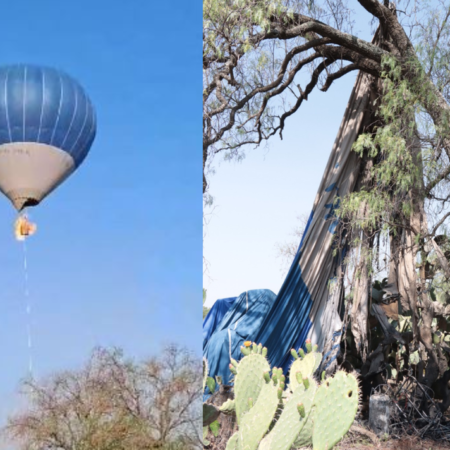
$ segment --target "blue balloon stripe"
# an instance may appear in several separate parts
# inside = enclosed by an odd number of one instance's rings
[[[33,142],[38,140],[39,126],[38,127],[41,111],[41,107],[43,100],[42,83],[42,75],[40,69],[33,67],[27,67],[26,78],[26,97],[25,102],[27,106],[26,111],[24,132],[25,140]],[[1,122],[0,127],[1,129]]]
[[[54,69],[29,65],[17,65],[13,66],[0,67],[0,102],[0,145],[12,142],[35,142],[52,145],[70,154],[74,159],[76,167],[82,162],[88,153],[96,134],[96,120],[93,105],[83,89],[76,81],[63,72]]]
[[[26,128],[26,112],[27,92],[27,69],[25,66],[24,68],[23,90],[23,103],[22,107],[23,115],[22,121],[23,125],[22,139],[25,140]]]
[[[21,140],[23,135],[22,131],[23,127],[23,76],[20,70],[16,66],[8,73],[7,88],[6,94],[8,105],[8,118],[11,141]]]
[[[44,97],[43,101],[44,105],[44,110],[42,120],[42,129],[39,142],[51,145],[54,132],[61,104],[61,86],[58,74],[54,70],[46,71],[45,81],[46,80],[44,92]]]
[[[60,74],[58,77],[59,78],[60,90],[60,94],[58,110],[53,129],[52,135],[50,141],[50,145],[53,145],[54,136],[58,129],[58,124],[60,120],[62,108],[63,107],[64,95],[64,87],[61,78]]]
[[[95,132],[96,126],[95,117],[91,122],[91,127],[86,135],[85,141],[79,146],[79,151],[72,154],[71,154],[75,161],[77,161],[79,165],[85,158],[87,156],[88,150],[92,144],[93,141],[95,137]],[[93,110],[92,113],[93,115]]]
[[[45,101],[44,103],[45,83],[45,75],[44,71],[40,71],[41,79],[41,85],[40,83],[41,91],[41,101],[39,105],[40,107],[39,122],[39,126],[37,138],[37,142],[40,142],[40,139],[42,127],[42,122],[44,111]]]
[[[5,135],[1,138],[4,142],[5,136],[9,135],[8,134],[7,127],[6,114],[7,114],[4,101],[0,101],[0,134]],[[5,90],[4,88],[6,80],[6,73],[4,72],[0,72],[0,97],[4,94]]]
[[[83,141],[80,141],[79,149],[73,153],[74,160],[83,160],[87,153],[87,148],[89,148],[95,136],[96,125],[95,114],[93,109],[91,105],[89,105],[89,126],[90,127],[86,126],[82,136]]]
[[[75,140],[72,145],[68,150],[69,153],[73,156],[78,148],[82,148],[82,139],[83,133],[87,125],[88,127],[89,125],[89,105],[86,101],[85,106],[85,111],[81,127],[78,127],[78,132]]]
[[[5,109],[6,115],[6,121],[9,139],[9,142],[12,142],[12,137],[10,123],[8,107],[8,83],[9,73],[10,69],[7,69],[5,81],[4,94]]]
[[[73,90],[74,100],[74,106],[72,115],[64,137],[60,145],[62,147],[64,147],[64,143],[65,145],[67,139],[70,134],[70,132],[74,123],[75,118],[77,114],[78,106],[78,95],[77,88],[76,86],[72,86]]]

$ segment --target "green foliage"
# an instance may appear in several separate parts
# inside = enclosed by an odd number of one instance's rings
[[[203,403],[203,426],[207,426],[216,421],[220,414],[220,410],[214,405],[206,403]]]
[[[223,28],[227,30],[227,39],[240,47],[241,52],[245,53],[254,48],[255,44],[251,39],[251,30],[258,29],[269,31],[270,27],[270,18],[283,16],[292,17],[292,13],[288,13],[288,11],[282,0],[260,0],[256,1],[240,0],[204,0],[203,3],[205,36],[204,41],[204,55],[211,57],[222,58],[227,52],[227,43],[222,33]],[[267,63],[267,55],[260,53],[258,60],[258,64],[263,65]]]
[[[308,341],[307,349],[308,353],[299,356],[296,350],[290,372],[290,385],[285,390],[285,377],[280,368],[271,368],[262,353],[262,346],[254,345],[240,348],[244,357],[236,366],[235,401],[239,430],[228,440],[227,450],[289,450],[293,446],[314,444],[314,450],[331,449],[347,432],[356,415],[359,399],[359,388],[355,375],[338,372],[334,378],[324,379],[319,387],[313,375],[320,363],[322,356]],[[319,417],[327,431],[317,426],[315,417]],[[226,402],[221,409],[229,411],[231,402]],[[329,410],[334,414],[327,414],[326,407],[329,403],[333,405]],[[324,439],[314,434],[325,434]]]
[[[444,305],[450,304],[450,280],[441,273],[438,273],[433,279],[431,285],[431,294],[435,300]]]
[[[211,404],[203,403],[203,426],[205,427],[216,421],[220,414],[220,410],[215,406]],[[207,386],[212,394],[215,390],[215,386],[216,384],[213,378],[208,376],[209,370],[208,364],[206,358],[203,358],[203,393]]]
[[[208,388],[211,393],[214,393],[216,389],[216,384],[215,380],[211,377],[207,377],[206,384]]]
[[[210,443],[210,442],[207,438],[209,430],[209,427],[207,426],[203,426],[203,444],[204,446],[208,446]]]
[[[410,190],[416,189],[415,200],[419,201],[418,192],[423,183],[423,161],[415,135],[417,128],[417,115],[425,98],[430,96],[428,83],[423,82],[423,71],[417,63],[409,62],[402,67],[393,56],[385,56],[382,61],[382,94],[377,106],[377,113],[380,125],[370,132],[361,134],[352,148],[358,154],[372,159],[374,163],[367,168],[370,182],[358,192],[354,192],[342,200],[337,214],[342,218],[346,218],[366,231],[371,232],[382,226],[392,226],[394,218],[409,217],[413,210],[413,197]],[[405,65],[408,66],[409,73],[414,73],[414,77],[406,79],[404,75]],[[431,168],[425,167],[425,172]]]
[[[209,428],[214,436],[216,437],[219,435],[220,429],[220,424],[217,420],[213,422],[209,425]]]

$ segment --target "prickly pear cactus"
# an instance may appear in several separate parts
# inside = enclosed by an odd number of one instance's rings
[[[310,446],[312,445],[313,422],[313,411],[311,411],[310,415],[309,415],[305,424],[296,438],[293,444],[294,449]]]
[[[281,382],[275,383],[273,380],[265,381],[265,380],[258,397],[254,405],[242,418],[238,433],[239,437],[238,441],[239,449],[252,450],[256,450],[260,442],[268,430],[273,420],[279,404],[283,390],[280,386]]]
[[[261,442],[258,448],[258,450],[269,450],[272,442],[273,436],[273,434],[269,433]]]
[[[358,382],[355,375],[339,371],[333,378],[329,378],[323,381],[316,394],[314,402],[313,421],[313,432],[312,436],[313,450],[328,450],[341,440],[348,431],[353,422],[359,406],[359,389]]]
[[[226,450],[238,450],[238,434],[236,431],[230,438],[227,443]]]
[[[217,419],[220,413],[219,409],[215,406],[211,404],[203,403],[203,426],[208,426]],[[208,367],[207,360],[203,357],[203,393],[208,382]],[[211,384],[211,392],[215,391]],[[210,378],[214,384],[214,388],[215,386],[214,379]]]
[[[227,401],[220,406],[219,410],[224,413],[231,413],[235,412],[236,407],[235,402],[235,400],[228,399]]]
[[[306,345],[308,353],[305,354],[301,348],[298,353],[293,349],[291,351],[292,356],[294,357],[294,361],[290,369],[290,373],[289,377],[290,381],[290,387],[293,392],[297,387],[301,382],[301,380],[297,374],[300,372],[302,378],[310,378],[318,368],[322,359],[322,354],[317,351],[317,346],[311,346],[310,341],[306,341]]]
[[[290,372],[291,384],[285,391],[285,378],[281,369],[274,367],[270,373],[270,367],[266,359],[267,350],[260,345],[249,343],[240,349],[245,357],[238,363],[232,359],[230,367],[236,375],[234,390],[236,400],[227,402],[220,408],[222,412],[232,412],[235,408],[239,427],[238,431],[229,439],[226,450],[289,450],[293,446],[297,448],[313,444],[313,450],[331,450],[342,438],[349,429],[357,412],[359,401],[359,389],[356,377],[339,371],[334,378],[323,379],[319,388],[313,376],[320,363],[322,356],[311,343],[306,342],[307,354],[302,350],[291,352],[295,359]]]
[[[283,410],[274,427],[261,443],[259,450],[289,450],[299,434],[307,422],[310,414],[316,392],[318,387],[316,382],[312,378],[298,386],[288,399],[284,406]]]
[[[250,349],[243,347],[241,347],[241,351],[245,348],[245,351],[249,350],[251,352],[241,360],[237,366],[234,384],[235,404],[236,413],[238,425],[240,425],[242,416],[250,409],[249,400],[250,397],[255,404],[259,396],[262,387],[265,382],[264,377],[264,373],[270,371],[270,366],[265,356],[259,353],[252,353]]]
[[[214,405],[213,404],[203,403],[203,426],[208,426],[218,418],[220,414],[220,410]]]

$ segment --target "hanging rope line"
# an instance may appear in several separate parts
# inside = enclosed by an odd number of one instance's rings
[[[26,329],[27,335],[28,357],[28,368],[30,377],[32,377],[33,373],[32,341],[31,318],[31,311],[32,313],[29,289],[28,265],[27,250],[26,241],[23,241],[24,270],[24,293],[26,309]]]

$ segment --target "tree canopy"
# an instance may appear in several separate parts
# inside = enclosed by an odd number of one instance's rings
[[[24,390],[27,394],[29,402],[25,410],[11,417],[5,431],[8,437],[19,444],[22,449],[71,450],[95,450],[156,449],[169,450],[201,448],[201,361],[185,349],[171,344],[158,356],[139,362],[125,358],[122,351],[115,349],[96,349],[82,369],[58,373],[40,382],[31,380],[25,383]]]
[[[362,8],[373,17],[374,29],[379,26],[378,42],[370,42],[353,35],[354,13],[345,0],[322,1],[282,0],[204,0],[204,48],[203,53],[204,87],[203,96],[204,106],[203,131],[204,193],[207,189],[207,170],[214,156],[222,152],[229,158],[242,156],[244,144],[258,144],[278,133],[281,137],[288,118],[296,112],[314,89],[327,91],[336,80],[351,72],[360,70],[379,78],[385,71],[382,61],[397,61],[399,65],[399,77],[407,82],[416,79],[418,67],[423,70],[422,87],[418,100],[435,128],[447,132],[448,98],[448,81],[449,41],[448,22],[449,8],[443,1],[431,6],[426,2],[399,2],[399,10],[388,3],[375,0],[358,0],[355,8]],[[450,155],[450,145],[445,135],[439,144],[446,153]]]

